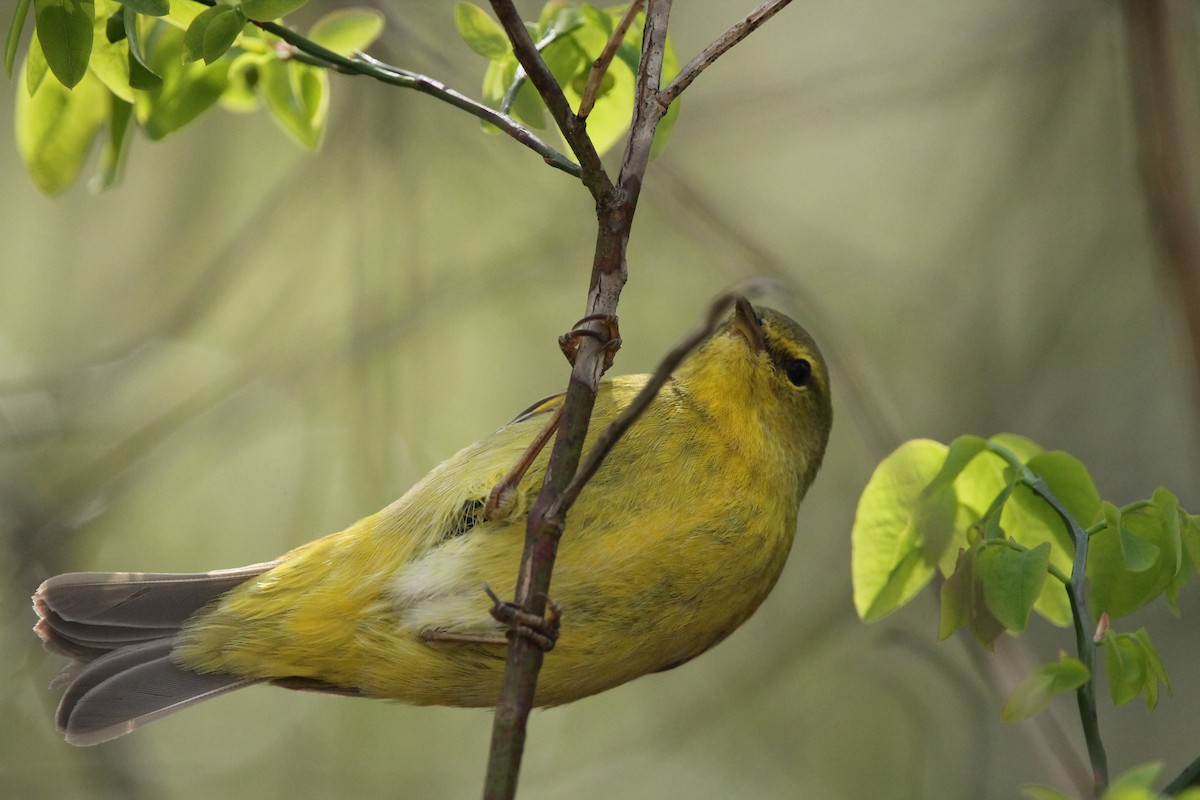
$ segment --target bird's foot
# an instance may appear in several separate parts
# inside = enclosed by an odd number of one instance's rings
[[[600,341],[605,358],[604,371],[611,367],[616,353],[622,344],[622,340],[619,334],[618,319],[616,315],[608,314],[593,314],[584,317],[577,322],[571,331],[559,337],[559,346],[567,360],[574,366],[582,338],[589,337]],[[600,329],[593,328],[588,323],[599,323]]]
[[[532,642],[544,652],[548,652],[553,649],[559,637],[562,612],[557,603],[543,593],[538,594],[547,604],[547,616],[541,617],[527,612],[518,604],[501,600],[486,583],[484,587],[493,604],[490,613],[493,618],[508,626],[507,635],[510,639],[514,636],[525,638]]]

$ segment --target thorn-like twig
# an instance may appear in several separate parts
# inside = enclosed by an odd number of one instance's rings
[[[627,33],[630,26],[642,8],[643,0],[633,0],[626,9],[601,53],[592,64],[581,98],[577,115],[581,119],[586,119],[593,107],[601,85],[610,65]]]
[[[669,106],[695,79],[702,71],[786,6],[792,0],[768,0],[728,30],[683,67],[668,87],[659,93],[659,100],[664,107]]]

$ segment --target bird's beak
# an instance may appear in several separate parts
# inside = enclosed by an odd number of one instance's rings
[[[739,296],[735,302],[735,313],[732,323],[733,330],[744,338],[750,347],[756,352],[763,352],[766,348],[766,342],[761,323],[753,307],[745,297]]]

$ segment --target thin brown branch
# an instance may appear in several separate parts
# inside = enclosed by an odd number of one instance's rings
[[[1167,273],[1175,285],[1189,340],[1197,411],[1200,411],[1200,211],[1191,187],[1192,167],[1189,163],[1182,126],[1178,92],[1179,49],[1175,38],[1191,28],[1181,20],[1171,26],[1169,5],[1163,0],[1127,0],[1124,4],[1132,88],[1137,127],[1140,171],[1152,226],[1155,230]]]
[[[633,0],[626,9],[601,53],[593,63],[582,95],[577,116],[581,119],[586,119],[593,107],[600,87],[611,63],[626,35],[630,26],[642,8],[643,0]]]
[[[598,226],[585,318],[596,335],[582,337],[562,406],[562,414],[541,492],[528,514],[524,549],[514,601],[526,614],[545,615],[553,567],[570,504],[588,477],[584,475],[573,488],[601,376],[611,355],[603,318],[615,318],[618,301],[627,277],[627,246],[657,124],[667,109],[659,95],[671,0],[648,0],[636,89],[634,116],[617,186],[612,185],[586,132],[586,123],[572,112],[558,84],[540,56],[511,0],[491,0],[492,6],[509,37],[517,57],[580,162],[583,182],[595,198]],[[527,718],[533,705],[544,651],[527,637],[511,635],[506,658],[505,674],[497,702],[484,793],[485,800],[511,800],[515,795],[526,735]],[[600,451],[595,465],[585,466],[588,475],[595,471],[604,452]],[[573,492],[564,503],[563,494]]]
[[[609,199],[613,188],[584,124],[572,110],[557,81],[541,56],[512,0],[491,0],[492,7],[510,40],[519,63],[543,100],[579,163],[582,170],[581,178],[598,203]]]
[[[620,189],[635,208],[652,147],[655,129],[668,108],[659,101],[659,94],[671,4],[671,0],[649,0],[646,15],[643,37],[643,48],[636,81],[634,115],[618,181]]]
[[[723,34],[687,64],[683,68],[667,88],[660,93],[659,100],[663,106],[669,106],[695,79],[705,69],[731,48],[742,40],[790,3],[792,0],[768,0]]]

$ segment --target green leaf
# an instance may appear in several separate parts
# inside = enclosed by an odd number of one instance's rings
[[[980,552],[988,545],[981,543],[971,548],[960,551],[954,571],[943,585],[941,596],[941,618],[939,622],[939,638],[944,639],[964,624],[968,622],[973,635],[985,648],[991,650],[995,640],[1004,632],[1005,627],[992,613],[985,600],[982,585],[979,579],[978,567]]]
[[[1108,529],[1118,531],[1117,540],[1123,560],[1127,569],[1133,573],[1143,572],[1151,568],[1157,559],[1159,551],[1156,546],[1132,534],[1122,523],[1122,511],[1112,504],[1105,502],[1102,506],[1102,511]]]
[[[943,642],[970,620],[975,593],[973,560],[976,552],[975,547],[968,550],[960,549],[955,569],[942,585],[940,593],[940,610],[938,640]]]
[[[1166,543],[1170,550],[1174,561],[1182,570],[1183,564],[1183,551],[1182,534],[1180,524],[1178,499],[1173,493],[1162,487],[1158,487],[1152,495],[1152,502],[1158,510],[1162,520]]]
[[[68,88],[76,86],[86,73],[93,46],[93,24],[95,17],[95,6],[93,0],[34,0],[36,19],[36,30],[49,68],[63,85]]]
[[[998,621],[1011,631],[1022,631],[1026,627],[1029,615],[1046,579],[1050,555],[1050,543],[1044,543],[1032,549],[1010,547],[1005,542],[983,542],[976,568],[987,605]]]
[[[1115,796],[1120,792],[1126,792],[1131,790],[1140,789],[1152,790],[1162,768],[1162,764],[1157,761],[1132,768],[1122,774],[1111,783],[1105,797]]]
[[[269,21],[276,20],[298,9],[306,4],[309,0],[242,0],[240,7],[246,18],[257,21]]]
[[[942,444],[929,440],[912,440],[903,444],[878,465],[860,497],[852,530],[852,569],[855,607],[864,621],[878,620],[900,607],[928,582],[934,572],[934,562],[925,558],[921,534],[912,524],[913,507],[922,491],[937,474],[945,460],[948,449]]]
[[[45,77],[50,71],[36,33],[30,39],[30,46],[26,56],[25,71],[25,82],[27,94],[31,96],[37,91]]]
[[[183,41],[183,59],[185,63],[203,59],[205,63],[210,65],[228,51],[244,27],[246,20],[241,8],[224,4],[219,4],[206,10],[196,17],[186,31]]]
[[[1185,512],[1180,509],[1180,525],[1181,537],[1189,559],[1196,570],[1200,572],[1200,515],[1195,515]]]
[[[315,149],[320,143],[326,119],[328,96],[328,78],[324,71],[300,63],[273,60],[263,64],[260,73],[260,91],[265,103],[279,125],[300,144],[309,149]]]
[[[4,61],[6,77],[11,78],[18,48],[30,5],[32,0],[17,0],[13,15],[7,35]]]
[[[1137,644],[1127,637],[1121,637],[1110,630],[1105,634],[1104,641],[1106,668],[1112,700],[1115,705],[1122,705],[1136,696],[1143,682],[1140,653]]]
[[[57,81],[43,81],[32,96],[18,91],[16,101],[16,137],[18,150],[34,182],[42,192],[51,195],[60,193],[73,183],[84,165],[96,135],[110,112],[109,92],[94,75],[86,74],[71,91]]]
[[[89,70],[95,74],[113,94],[128,103],[133,101],[134,95],[130,80],[128,46],[124,41],[111,42],[107,34],[110,17],[97,16],[94,25],[94,38],[93,49],[89,64]]]
[[[169,0],[117,0],[124,6],[132,12],[154,17],[164,16],[170,12],[170,4]]]
[[[220,102],[223,108],[238,113],[247,113],[257,110],[260,105],[260,99],[257,91],[262,65],[268,61],[275,60],[272,55],[253,53],[244,53],[233,60],[229,73],[229,86],[222,95]]]
[[[460,2],[455,5],[454,16],[456,26],[461,37],[474,52],[489,59],[496,60],[511,54],[511,46],[503,27],[482,9],[470,2]]]
[[[336,10],[324,16],[313,25],[307,37],[319,45],[347,57],[357,51],[366,50],[381,34],[384,27],[384,18],[382,13],[372,8],[345,8]]]
[[[112,112],[109,119],[108,134],[101,152],[100,164],[97,172],[88,186],[96,191],[105,190],[115,185],[119,180],[129,139],[130,125],[133,113],[132,104],[114,96],[112,100]]]
[[[1158,653],[1150,638],[1147,630],[1143,627],[1133,634],[1133,635],[1143,651],[1145,672],[1147,677],[1147,710],[1153,710],[1157,703],[1157,684],[1162,683],[1169,695],[1172,691],[1164,666]],[[1151,686],[1153,693],[1151,697]]]
[[[155,89],[161,86],[162,78],[150,68],[142,48],[140,31],[137,13],[127,6],[123,12],[123,21],[128,49],[129,80],[131,88],[141,90]]]
[[[1043,665],[1015,688],[1006,701],[1001,712],[1001,718],[1006,721],[1018,721],[1028,719],[1045,709],[1051,702],[1055,695],[1075,690],[1087,683],[1091,676],[1087,667],[1078,659],[1062,655],[1058,662]]]
[[[159,139],[189,123],[217,102],[228,85],[229,59],[223,59],[210,66],[194,63],[184,64],[181,59],[183,31],[172,25],[156,23],[144,42],[144,52],[151,68],[164,79],[159,87],[138,93],[135,99],[135,113],[143,129],[151,139]],[[177,8],[186,4],[176,3]]]

